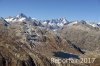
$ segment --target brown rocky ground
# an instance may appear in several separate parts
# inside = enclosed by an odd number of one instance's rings
[[[34,28],[39,30],[37,31],[42,35],[39,38],[39,42],[37,42],[34,44],[33,44],[26,42],[22,42],[25,40],[22,40],[22,39],[24,35],[21,35],[19,32],[20,32],[17,27],[17,31],[18,30],[17,32],[16,29],[11,27],[7,28],[1,25],[0,28],[0,66],[100,66],[100,59],[98,54],[100,53],[95,54],[98,56],[94,56],[90,50],[90,52],[86,52],[84,53],[80,48],[76,46],[77,44],[74,45],[71,40],[70,42],[67,37],[67,39],[63,38],[69,36],[66,34],[65,36],[64,32],[66,31],[62,32],[63,35],[59,36],[54,33],[55,32],[50,31],[40,30],[38,28]],[[96,57],[96,58],[95,62],[91,64],[78,64],[80,63],[72,64],[63,64],[63,63],[59,65],[60,64],[54,63],[51,62],[51,58],[63,58],[61,59],[68,58],[74,58],[76,59],[80,57],[92,57],[90,56],[95,57]],[[73,40],[76,38],[78,34],[79,36],[80,37],[79,32],[77,35],[76,31],[75,33],[69,33],[69,35],[73,37]],[[79,39],[78,37],[79,41],[78,39],[79,44],[80,44],[79,40],[81,40],[81,38]],[[46,33],[46,36],[44,36],[44,33]],[[83,48],[87,48],[88,47],[84,47],[83,45]],[[82,47],[82,46],[81,44],[80,47]],[[96,52],[95,50],[93,53]],[[76,35],[75,36],[75,37],[72,36]],[[74,31],[73,29],[72,32]],[[84,34],[83,32],[82,34]],[[81,35],[81,32],[80,33]]]

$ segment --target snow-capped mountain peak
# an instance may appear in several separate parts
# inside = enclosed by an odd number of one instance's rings
[[[21,13],[16,16],[18,18],[27,18],[27,16],[25,14]]]
[[[19,14],[18,15],[14,17],[9,17],[4,19],[8,22],[19,22],[28,21],[32,19],[29,17],[28,17],[22,13],[21,13]]]
[[[60,18],[59,20],[63,23],[66,24],[64,23],[68,23],[67,19],[65,18]]]

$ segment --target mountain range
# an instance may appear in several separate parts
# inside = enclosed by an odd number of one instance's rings
[[[100,24],[99,22],[97,23],[88,22],[83,20],[79,21],[69,21],[65,18],[54,19],[48,20],[41,20],[28,17],[22,13],[19,14],[19,15],[12,17],[11,16],[6,18],[0,18],[0,66],[59,66],[87,66],[85,65],[94,66],[100,66],[100,28]],[[53,63],[51,60],[51,58],[58,58],[63,60],[61,61],[65,61],[62,59],[67,59],[71,58],[79,60],[82,58],[96,58],[94,62],[95,63],[90,63],[86,62],[82,64],[83,63],[63,63],[59,64],[57,63]],[[56,62],[60,62],[59,60]],[[69,62],[71,62],[70,60]]]
[[[63,27],[65,25],[71,26],[71,25],[80,23],[85,24],[91,25],[93,27],[100,27],[100,23],[99,22],[95,23],[82,20],[80,21],[76,20],[78,21],[67,21],[67,19],[65,18],[54,19],[48,20],[40,20],[29,17],[28,17],[22,13],[19,14],[19,15],[12,17],[8,16],[10,17],[4,18],[7,22],[12,22],[10,23],[17,22],[22,22],[26,21],[24,22],[29,21],[34,23],[38,26],[40,26],[40,23],[42,27],[43,26],[47,27],[47,26],[52,29],[55,29]]]

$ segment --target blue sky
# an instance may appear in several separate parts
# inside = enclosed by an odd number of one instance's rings
[[[100,0],[0,0],[0,17],[14,16],[20,13],[23,13],[34,18],[43,19],[48,19],[57,18],[64,17],[68,19],[69,20],[80,20],[84,19],[82,20],[95,21],[99,21],[100,23]]]

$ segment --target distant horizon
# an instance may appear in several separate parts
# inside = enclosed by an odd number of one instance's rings
[[[82,20],[93,22],[100,22],[100,6],[99,8],[100,4],[100,0],[8,0],[10,1],[4,0],[0,0],[0,9],[1,7],[0,13],[0,17],[4,17],[5,18],[9,16],[15,16],[20,13],[22,13],[26,15],[27,16],[31,16],[29,17],[35,18],[40,20],[49,19],[64,18],[65,18],[69,21]]]

